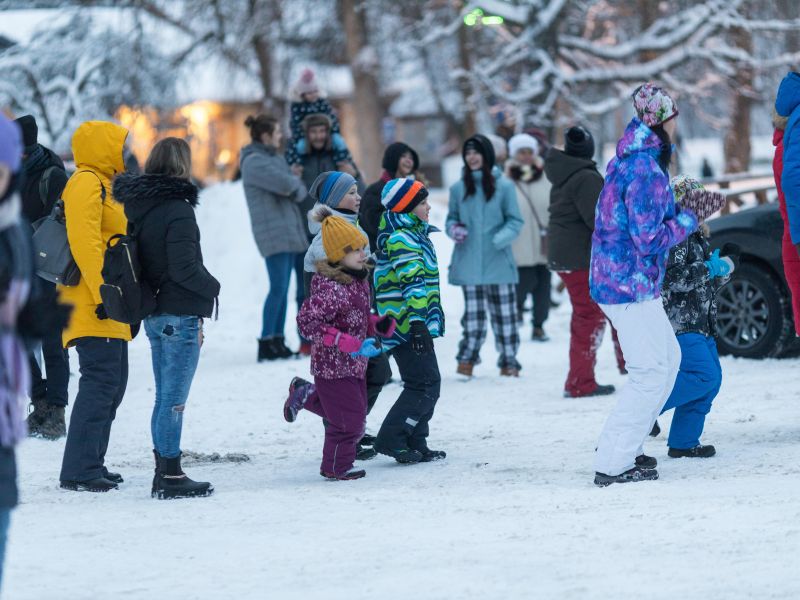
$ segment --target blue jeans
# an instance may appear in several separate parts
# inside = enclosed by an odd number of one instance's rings
[[[269,256],[265,259],[269,280],[269,291],[264,303],[263,310],[261,339],[266,339],[284,335],[284,330],[288,300],[288,291],[291,275],[296,267],[296,253],[280,253]]]
[[[151,432],[154,447],[162,457],[174,458],[180,455],[180,443],[184,410],[199,359],[202,319],[196,316],[174,315],[163,314],[147,318],[144,323],[146,333],[151,345],[153,367],[156,389],[156,399],[151,420]]]
[[[669,448],[688,449],[698,445],[703,431],[705,418],[709,412],[713,401],[719,391],[722,381],[722,373],[715,340],[698,333],[686,333],[677,337],[682,353],[680,368],[674,387],[662,411],[675,409],[668,441]]]
[[[9,526],[11,509],[7,508],[3,509],[0,509],[0,589],[2,589],[2,585],[3,567],[5,555],[5,551],[7,539],[7,535]]]

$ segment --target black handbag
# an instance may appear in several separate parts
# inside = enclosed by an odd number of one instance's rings
[[[77,286],[80,281],[81,275],[70,249],[67,233],[64,205],[63,199],[59,199],[55,204],[50,214],[36,221],[33,225],[34,266],[37,275],[47,281],[66,286]],[[107,195],[101,180],[101,202]]]

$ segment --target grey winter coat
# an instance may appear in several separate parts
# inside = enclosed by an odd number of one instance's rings
[[[591,243],[595,220],[595,213],[600,193],[604,184],[604,179],[599,173],[594,161],[569,155],[559,149],[551,148],[545,159],[545,174],[552,184],[550,195],[548,238],[548,251],[549,267],[555,271],[571,271],[588,270],[590,265]]]
[[[310,246],[307,251],[304,260],[304,271],[308,273],[313,273],[317,272],[316,262],[327,260],[327,256],[322,243],[321,224],[313,218],[313,214],[317,208],[321,206],[318,202],[308,214],[308,228],[314,236]],[[350,212],[343,212],[330,209],[334,216],[339,216],[355,226],[367,237],[366,233],[361,227],[358,222],[358,213]],[[371,252],[370,249],[368,244],[367,251],[368,256]]]
[[[727,278],[710,278],[708,269],[705,263],[710,257],[709,243],[701,231],[697,231],[671,249],[662,286],[662,298],[666,312],[677,335],[688,333],[697,333],[707,336],[715,336],[717,332],[717,310],[716,295],[719,288],[727,282]]]
[[[258,142],[254,142],[242,148],[240,163],[245,194],[250,214],[253,234],[260,253],[265,257],[281,253],[304,253],[308,247],[308,235],[306,230],[305,219],[300,210],[299,205],[307,197],[307,191],[302,181],[293,175],[283,156],[276,153],[276,149]]]
[[[449,272],[449,284],[461,286],[518,284],[518,272],[511,245],[517,237],[524,224],[518,205],[514,184],[507,178],[503,176],[498,168],[492,170],[496,180],[496,190],[491,199],[486,201],[481,183],[482,175],[480,171],[471,173],[477,185],[475,195],[465,198],[465,184],[460,180],[451,186],[446,229],[449,236],[453,224],[460,223],[466,226],[468,233],[465,241],[455,245]]]

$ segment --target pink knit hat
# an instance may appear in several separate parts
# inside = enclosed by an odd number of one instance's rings
[[[634,92],[632,97],[635,110],[640,120],[644,122],[648,127],[653,127],[670,120],[678,115],[678,109],[674,100],[666,91],[652,83],[648,82],[638,87]]]
[[[305,68],[302,72],[299,79],[295,84],[294,89],[298,95],[309,93],[319,92],[319,88],[316,79],[314,71],[309,68]]]

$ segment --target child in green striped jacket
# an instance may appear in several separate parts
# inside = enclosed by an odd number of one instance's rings
[[[397,363],[405,388],[381,425],[374,449],[403,463],[428,462],[445,458],[445,452],[428,449],[429,424],[440,392],[441,379],[432,339],[444,335],[444,315],[441,306],[437,257],[428,233],[439,231],[428,223],[430,208],[427,198],[428,192],[421,183],[412,179],[405,178],[388,181],[382,193],[382,203],[385,208],[379,227],[376,270],[374,274],[376,303],[379,316],[391,316],[398,323],[394,335],[383,342]]]

